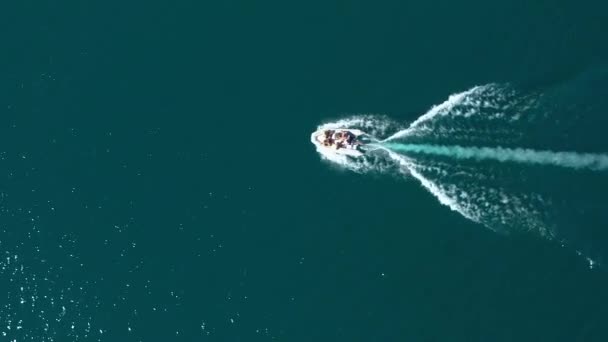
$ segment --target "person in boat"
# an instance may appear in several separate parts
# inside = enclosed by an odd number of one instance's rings
[[[349,131],[343,131],[345,132],[337,133],[335,134],[337,135],[339,134],[339,139],[337,139],[337,149],[340,148],[350,146],[352,147],[361,143],[356,140],[356,135]]]
[[[344,141],[349,145],[354,145],[356,141],[356,137],[352,132],[348,131],[347,131],[343,133]]]
[[[335,132],[335,130],[327,130],[323,133],[325,133],[325,138],[323,142],[324,146],[329,147],[334,147],[337,149],[344,147],[344,140],[343,142],[344,137],[342,133],[343,132]]]
[[[335,149],[345,148],[349,146],[353,146],[361,144],[356,139],[356,135],[349,131],[345,131],[337,132],[334,130],[324,130],[324,136],[323,145],[327,147],[332,147],[335,145]]]
[[[324,133],[324,138],[322,142],[323,145],[327,147],[328,147],[334,144],[334,140],[333,135],[335,131],[333,130],[325,130]]]
[[[339,139],[336,144],[336,149],[345,148],[352,146],[352,143],[355,136],[351,132],[347,131],[343,131],[343,132],[337,134],[340,134]]]

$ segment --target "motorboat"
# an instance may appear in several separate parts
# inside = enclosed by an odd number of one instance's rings
[[[364,145],[370,141],[369,136],[364,132],[358,129],[340,128],[332,129],[322,128],[311,134],[311,141],[320,151],[353,157],[359,157],[365,154]]]

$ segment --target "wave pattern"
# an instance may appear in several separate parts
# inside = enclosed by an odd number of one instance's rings
[[[597,225],[608,225],[608,216],[597,201],[608,188],[605,172],[608,168],[608,155],[591,143],[574,143],[569,150],[566,145],[574,136],[595,138],[603,132],[597,129],[594,113],[608,97],[596,92],[594,96],[580,96],[577,90],[586,83],[578,79],[570,83],[538,91],[521,92],[508,85],[492,84],[474,87],[464,92],[452,95],[443,103],[433,107],[405,128],[385,117],[368,115],[353,117],[322,125],[318,128],[355,128],[364,130],[382,141],[377,145],[380,149],[358,159],[322,153],[323,158],[339,166],[362,173],[369,172],[395,173],[410,178],[414,178],[443,204],[470,220],[484,225],[497,232],[510,233],[516,231],[530,232],[571,245],[581,254],[598,258],[608,250],[608,234],[601,234],[595,229],[580,227],[585,218],[592,217]],[[568,98],[568,104],[558,105],[563,98]],[[575,110],[578,115],[570,115]]]

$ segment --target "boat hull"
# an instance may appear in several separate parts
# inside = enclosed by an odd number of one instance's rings
[[[326,146],[322,144],[325,138],[324,132],[328,129],[321,129],[311,134],[311,142],[321,151],[327,153],[331,153],[339,155],[343,155],[353,157],[358,157],[363,156],[364,153],[360,150],[360,145],[347,145],[340,148],[336,148],[336,146]],[[359,139],[360,136],[366,135],[363,131],[355,129],[331,129],[337,133],[340,132],[349,132],[355,135],[356,139]]]

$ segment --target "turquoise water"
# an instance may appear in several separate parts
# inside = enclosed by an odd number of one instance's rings
[[[601,165],[608,146],[604,135],[608,61],[606,5],[599,3],[465,2],[305,3],[227,1],[219,3],[22,3],[9,5],[1,102],[0,265],[0,340],[14,341],[386,341],[604,341],[608,335],[605,257],[608,250],[605,215],[607,174]],[[327,161],[308,140],[317,126],[353,120],[387,142],[391,150],[356,161]],[[449,96],[468,93],[463,103]]]

